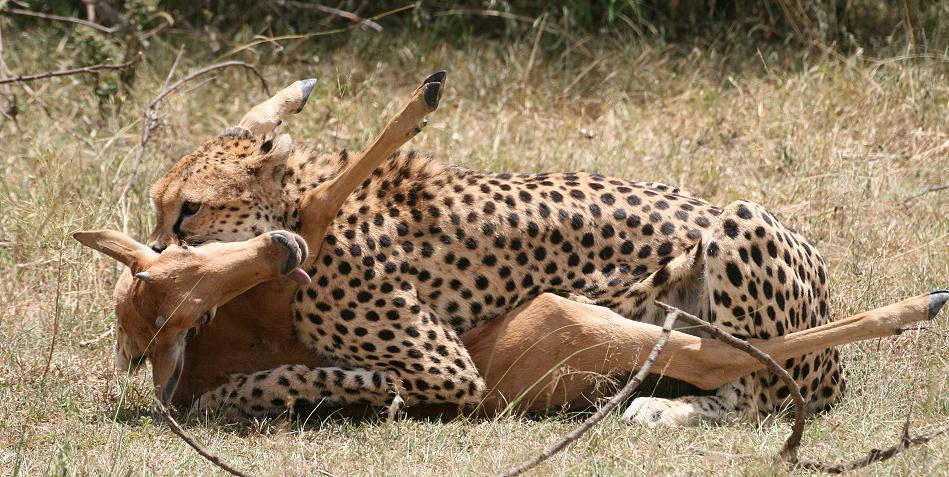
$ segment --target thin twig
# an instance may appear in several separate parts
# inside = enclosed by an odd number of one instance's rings
[[[269,84],[265,78],[256,67],[248,63],[241,61],[227,61],[205,67],[193,72],[171,85],[165,88],[152,102],[148,107],[153,108],[166,97],[174,92],[184,84],[198,77],[215,70],[231,67],[240,67],[248,70],[258,78],[262,86],[268,97],[272,95]]]
[[[307,9],[313,9],[339,17],[343,18],[359,25],[363,25],[372,29],[378,32],[383,30],[381,26],[373,20],[364,18],[352,12],[347,11],[319,4],[302,2],[289,0],[278,2],[286,6]]]
[[[256,39],[246,44],[237,47],[225,53],[222,57],[230,56],[251,48],[262,43],[274,43],[291,40],[305,40],[321,36],[325,36],[352,31],[360,25],[354,24],[343,28],[338,28],[302,34],[293,34],[274,37],[265,37]],[[377,20],[407,10],[416,8],[418,4],[410,4],[387,11],[369,18],[369,20]]]
[[[537,22],[538,18],[513,13],[504,11],[489,9],[465,8],[455,8],[434,13],[434,17],[449,16],[478,16],[499,18],[534,24]],[[566,32],[553,24],[543,26],[544,30],[551,33],[563,34]]]
[[[87,74],[105,70],[125,70],[137,66],[143,56],[140,51],[130,61],[119,64],[106,64],[106,63],[88,66],[70,69],[27,75],[12,76],[8,78],[0,79],[0,84],[29,82],[48,78],[66,76],[78,74]]]
[[[890,459],[909,448],[927,443],[936,437],[949,431],[949,427],[944,427],[933,432],[912,437],[909,433],[910,419],[909,413],[903,425],[900,441],[896,444],[884,449],[871,449],[865,457],[847,461],[829,464],[819,461],[801,460],[794,465],[808,470],[837,474],[866,467],[874,463]]]
[[[715,338],[750,355],[765,365],[768,370],[778,375],[790,392],[790,396],[794,404],[794,422],[791,435],[787,439],[780,453],[782,459],[796,461],[804,427],[804,400],[799,386],[786,370],[767,354],[744,340],[734,337],[717,326],[662,302],[656,301],[657,304],[665,309],[667,313],[678,311],[681,319],[706,331]]]
[[[51,364],[59,332],[59,326],[61,310],[61,288],[62,280],[63,252],[66,244],[61,242],[60,246],[56,285],[53,321],[53,328],[52,335],[43,372],[41,376],[41,380],[45,380],[51,367]]]
[[[202,87],[218,78],[218,77],[213,75],[206,78],[194,85],[182,91],[181,95],[187,95],[196,90]]]
[[[185,47],[182,45],[177,52],[174,60],[164,81],[162,85],[161,90],[165,90],[173,77],[173,76],[176,71],[180,61],[185,51]]]
[[[155,403],[160,414],[173,432],[192,448],[201,456],[219,468],[232,475],[240,477],[248,477],[251,475],[231,466],[223,461],[217,456],[209,451],[186,432],[172,416],[167,408],[160,402],[156,399]]]
[[[87,340],[80,341],[78,344],[81,347],[86,347],[95,344],[112,335],[114,328],[110,327],[98,336],[94,338]]]
[[[0,14],[11,15],[18,15],[39,18],[47,20],[67,22],[76,24],[94,29],[109,34],[113,34],[119,30],[115,27],[107,27],[103,25],[82,19],[49,14],[28,10],[12,8],[0,9]]]
[[[539,454],[527,461],[508,469],[500,475],[506,477],[511,477],[520,475],[548,459],[571,443],[575,441],[604,418],[633,393],[647,376],[667,341],[677,317],[682,316],[682,312],[677,310],[667,312],[660,336],[641,368],[634,377],[629,380],[625,386],[604,405],[575,429],[547,447]]]
[[[942,184],[944,185],[934,186],[929,188],[919,193],[913,195],[904,200],[904,204],[910,202],[929,193],[941,191],[949,189],[949,184]]]
[[[139,171],[146,148],[153,132],[158,126],[157,108],[161,102],[191,80],[216,70],[232,67],[238,67],[246,69],[253,73],[259,80],[268,97],[271,95],[269,84],[261,73],[251,64],[241,61],[228,61],[208,66],[197,70],[170,85],[167,84],[177,66],[183,50],[180,50],[159,93],[148,105],[144,113],[144,122],[142,134],[132,166],[119,196],[119,202],[127,195]]]
[[[16,95],[11,91],[10,86],[7,84],[3,86],[3,96],[4,96],[9,98],[9,112],[7,111],[8,107],[6,104],[0,105],[0,115],[14,122],[14,127],[18,128],[18,124],[16,118]],[[0,24],[0,80],[7,78],[12,74],[8,68],[4,60],[4,57],[2,24]]]

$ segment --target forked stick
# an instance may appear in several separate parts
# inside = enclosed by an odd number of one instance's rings
[[[401,146],[420,132],[425,123],[425,116],[438,107],[446,75],[443,70],[429,76],[413,93],[408,103],[396,116],[391,119],[382,132],[367,148],[351,160],[340,174],[307,194],[300,205],[302,227],[299,232],[307,242],[316,248],[308,257],[307,265],[318,256],[319,247],[329,225],[349,195],[386,159]]]
[[[805,404],[800,387],[787,371],[782,367],[770,356],[748,342],[729,334],[717,326],[662,302],[656,301],[656,304],[665,309],[667,313],[677,313],[680,318],[710,334],[714,338],[730,346],[745,352],[763,364],[770,371],[777,375],[789,390],[789,394],[794,406],[794,424],[792,428],[792,432],[787,439],[780,453],[782,459],[793,461],[797,461],[797,454],[803,433]]]

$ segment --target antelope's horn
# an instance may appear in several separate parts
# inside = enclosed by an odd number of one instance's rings
[[[316,79],[306,79],[295,82],[288,87],[283,89],[267,100],[253,107],[241,120],[238,125],[255,135],[262,135],[268,133],[281,124],[283,118],[291,114],[299,113],[305,105],[316,84]]]

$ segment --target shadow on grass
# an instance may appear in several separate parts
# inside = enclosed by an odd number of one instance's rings
[[[327,426],[349,425],[358,426],[371,426],[385,423],[388,419],[384,409],[366,405],[353,405],[342,407],[319,404],[301,400],[289,411],[277,416],[250,418],[234,421],[219,413],[204,414],[188,409],[173,410],[174,417],[186,428],[193,428],[213,426],[216,430],[243,435],[262,432],[276,428],[286,431],[315,431]],[[438,423],[445,423],[459,419],[471,422],[482,422],[497,419],[497,414],[477,415],[461,412],[454,404],[427,404],[404,408],[400,413],[400,419]],[[631,399],[642,396],[672,398],[690,395],[709,395],[713,392],[700,389],[685,382],[650,374],[640,387],[640,392],[634,393]],[[596,408],[592,400],[575,402],[574,405],[545,413],[533,412],[514,414],[521,418],[534,420],[555,419],[561,422],[578,422],[587,418]],[[158,424],[162,417],[149,406],[136,405],[121,408],[114,416],[113,421],[134,428],[142,427],[146,416]],[[610,396],[619,390],[629,377],[624,375],[602,386],[598,391],[599,396]]]

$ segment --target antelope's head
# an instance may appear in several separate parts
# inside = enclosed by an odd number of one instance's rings
[[[122,279],[133,281],[129,287],[117,287],[129,296],[117,297],[118,307],[127,307],[117,312],[116,367],[132,372],[145,360],[151,363],[156,395],[163,404],[168,404],[175,391],[184,363],[187,334],[213,319],[217,308],[240,294],[261,283],[284,275],[301,284],[309,284],[311,278],[299,267],[307,255],[307,244],[300,236],[284,231],[270,232],[246,241],[209,243],[201,247],[171,245],[159,253],[120,232],[107,230],[77,232],[73,236],[81,243],[113,258],[127,266],[130,273]]]

